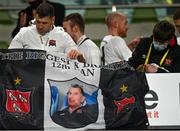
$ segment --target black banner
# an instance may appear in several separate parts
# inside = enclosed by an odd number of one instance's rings
[[[44,115],[44,80],[46,52],[45,51],[24,49],[13,49],[9,50],[0,50],[0,119],[1,129],[43,129]]]
[[[105,107],[104,120],[105,118],[106,129],[145,129],[148,125],[148,119],[146,114],[144,98],[145,95],[149,90],[145,74],[140,72],[137,72],[131,69],[131,67],[125,62],[123,63],[117,63],[105,66],[101,69],[100,82],[99,87],[101,88],[103,96],[103,102]]]

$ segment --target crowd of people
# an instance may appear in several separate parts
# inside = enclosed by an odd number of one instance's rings
[[[85,34],[85,22],[83,17],[78,13],[74,13],[70,14],[64,18],[65,7],[62,5],[42,0],[28,0],[30,6],[24,10],[20,11],[19,16],[17,27],[13,33],[14,38],[10,44],[9,49],[16,48],[35,49],[39,49],[54,52],[65,53],[69,54],[67,56],[71,59],[76,59],[80,62],[89,64],[102,65],[107,65],[113,63],[124,61],[128,61],[130,65],[139,71],[143,71],[151,73],[160,72],[180,72],[179,66],[180,64],[180,47],[179,49],[180,38],[176,38],[175,33],[175,27],[179,33],[180,31],[180,12],[178,9],[174,14],[173,18],[174,22],[174,25],[169,22],[165,20],[160,21],[155,25],[151,36],[146,38],[138,37],[134,38],[128,45],[124,39],[127,36],[128,26],[127,16],[125,14],[118,12],[109,13],[105,20],[107,27],[108,31],[106,36],[104,36],[99,49],[95,43],[89,38]],[[62,10],[62,14],[58,14],[60,6]],[[32,25],[28,25],[31,21]]]
[[[128,45],[124,39],[127,36],[128,26],[127,16],[124,14],[119,12],[115,12],[108,14],[105,20],[108,30],[107,35],[103,38],[101,43],[100,48],[85,34],[85,22],[83,17],[78,13],[74,13],[67,15],[64,19],[64,11],[65,9],[63,5],[56,5],[50,2],[41,0],[29,0],[30,7],[29,7],[24,10],[20,11],[18,23],[16,28],[12,33],[13,38],[10,44],[9,49],[20,48],[27,49],[31,49],[46,50],[47,52],[66,53],[70,59],[77,59],[79,62],[96,65],[106,66],[113,63],[119,63],[126,61],[130,66],[136,70],[141,72],[154,73],[164,72],[165,73],[171,72],[172,73],[176,72],[180,72],[180,37],[177,38],[175,34],[175,29],[180,34],[180,10],[176,11],[173,16],[174,24],[171,23],[165,20],[160,21],[155,24],[153,30],[152,35],[147,37],[140,37],[138,36],[131,41]],[[85,98],[83,95],[83,91],[80,87],[76,85],[75,87],[71,87],[69,91],[67,96],[69,107],[68,107],[62,111],[56,113],[52,116],[53,120],[57,123],[62,122],[58,119],[62,118],[67,120],[77,118],[77,114],[72,117],[69,116],[75,112],[83,112],[82,104]],[[77,106],[75,109],[71,108],[72,102],[71,97],[74,92],[79,95],[79,101],[76,102]],[[68,118],[60,117],[61,113],[66,114],[70,117]],[[59,11],[56,9],[62,7],[62,13],[63,14],[59,15]],[[31,25],[28,24],[32,21]]]

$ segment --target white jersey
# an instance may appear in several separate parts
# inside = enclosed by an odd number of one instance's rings
[[[99,49],[95,43],[84,35],[82,36],[81,36],[79,40],[77,42],[78,50],[83,54],[83,58],[84,57],[87,64],[91,64],[100,65],[101,63],[101,54]]]
[[[180,45],[180,37],[178,37],[177,40],[177,44]]]
[[[16,35],[10,44],[9,49],[16,48],[33,49],[45,50],[49,52],[67,53],[70,49],[77,49],[77,47],[76,45],[70,36],[65,32],[64,31],[62,27],[55,27],[49,32],[44,35],[43,36],[38,33],[35,25],[27,27],[25,27],[21,28],[20,32]]]
[[[102,41],[100,46],[102,57],[104,60],[103,64],[107,65],[108,64],[114,63],[115,62],[119,62],[123,60],[127,60],[126,61],[132,56],[132,52],[131,51],[126,44],[125,40],[119,36],[116,36],[108,35],[104,37]]]

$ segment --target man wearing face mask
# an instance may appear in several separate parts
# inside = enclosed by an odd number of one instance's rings
[[[180,72],[180,47],[178,44],[177,46],[177,42],[175,34],[175,28],[172,24],[167,21],[164,20],[159,22],[154,26],[153,33],[152,37],[142,38],[139,44],[136,48],[128,62],[129,64],[139,71],[141,71],[149,73],[153,73]]]

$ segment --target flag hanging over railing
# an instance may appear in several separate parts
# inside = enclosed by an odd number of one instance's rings
[[[43,129],[44,115],[44,85],[45,65],[45,61],[46,55],[45,51],[27,50],[23,50],[14,49],[10,50],[0,50],[0,95],[1,99],[0,104],[0,121],[2,129]]]
[[[59,55],[51,53],[52,54],[47,54],[46,65],[45,86],[46,84],[45,93],[45,115],[44,113],[45,119],[45,129],[54,128],[63,129],[81,129],[89,127],[95,127],[97,120],[98,122],[99,111],[97,98],[99,89],[98,86],[99,82],[100,68],[99,66],[80,63],[78,61],[69,59],[63,54]]]
[[[18,49],[4,50],[0,50],[0,129],[31,129],[54,130],[60,130],[75,129],[79,130],[96,129],[127,129],[138,128],[142,129],[148,125],[148,119],[151,127],[152,126],[180,125],[179,96],[179,88],[180,74],[176,73],[160,74],[146,74],[133,71],[126,62],[122,63],[114,64],[103,67],[81,63],[75,60],[69,60],[65,54],[49,53],[40,50]],[[146,104],[144,101],[144,96],[146,97]],[[171,97],[166,97],[172,93]],[[148,91],[147,98],[145,95]]]
[[[112,64],[102,67],[99,87],[101,88],[103,96],[103,102],[105,106],[105,110],[104,117],[105,121],[106,129],[145,129],[149,126],[148,119],[146,113],[144,98],[146,94],[149,90],[149,88],[145,74],[145,73],[140,72],[136,72],[133,68],[129,66],[127,62],[123,62],[119,63],[116,63]]]

